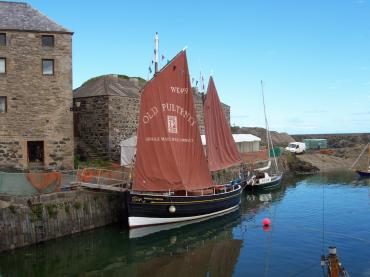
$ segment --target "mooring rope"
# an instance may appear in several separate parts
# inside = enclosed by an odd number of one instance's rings
[[[322,253],[324,256],[325,250],[325,191],[324,182],[322,185]]]
[[[269,263],[272,250],[272,237],[274,228],[273,226],[275,223],[276,214],[277,204],[274,207],[273,202],[272,202],[271,203],[271,207],[269,210],[270,217],[272,213],[272,219],[273,224],[271,228],[270,231],[268,243],[268,249],[267,256],[265,260],[266,265],[265,266],[265,276],[268,276],[269,268],[270,263]],[[272,198],[271,200],[272,201]],[[272,209],[272,212],[271,211]]]

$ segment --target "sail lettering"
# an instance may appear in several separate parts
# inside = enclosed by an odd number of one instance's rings
[[[170,88],[172,93],[181,94],[188,94],[188,88],[175,87],[171,86]]]
[[[149,110],[149,111],[144,114],[143,119],[143,123],[146,124],[155,116],[158,114],[158,108],[154,106]]]
[[[178,105],[170,103],[164,103],[162,104],[161,104],[163,113],[164,112],[166,111],[170,112],[174,112],[178,114],[182,117],[193,127],[195,123],[195,118],[186,110],[182,107]]]

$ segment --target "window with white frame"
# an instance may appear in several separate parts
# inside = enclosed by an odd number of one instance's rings
[[[54,60],[52,59],[43,59],[42,62],[42,71],[43,75],[54,75]]]

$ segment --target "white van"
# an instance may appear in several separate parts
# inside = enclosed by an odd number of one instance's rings
[[[301,142],[293,142],[291,143],[284,149],[292,153],[300,154],[301,153],[305,153],[306,149],[306,147],[305,143]]]

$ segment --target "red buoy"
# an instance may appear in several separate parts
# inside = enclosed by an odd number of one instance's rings
[[[263,226],[266,227],[270,226],[270,222],[271,223],[269,218],[264,218],[263,221]]]

